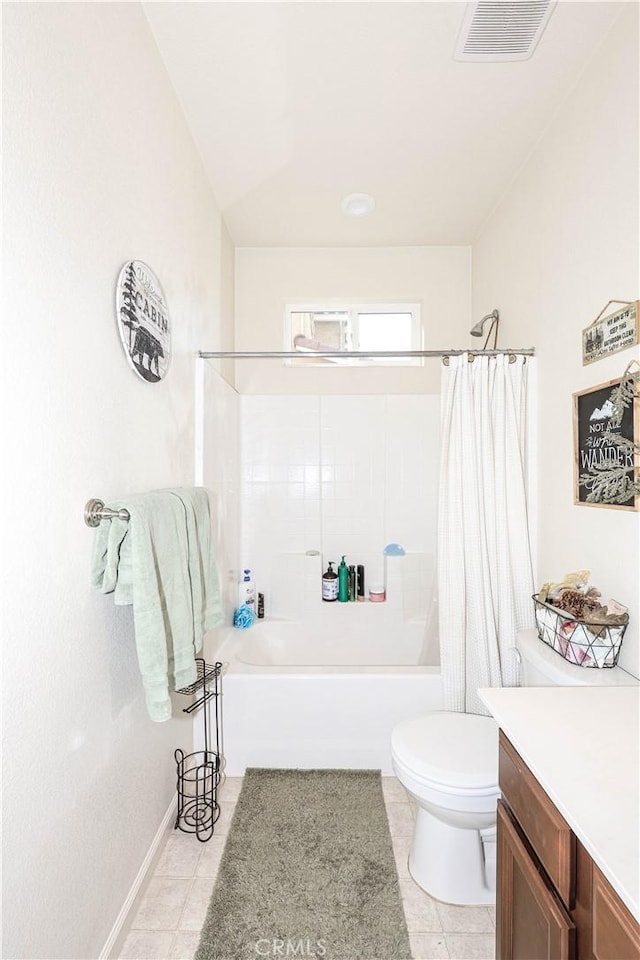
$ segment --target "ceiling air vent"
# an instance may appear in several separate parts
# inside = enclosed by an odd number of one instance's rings
[[[468,4],[457,42],[454,59],[460,61],[491,62],[520,61],[530,58],[541,37],[555,5],[555,0],[481,0]]]

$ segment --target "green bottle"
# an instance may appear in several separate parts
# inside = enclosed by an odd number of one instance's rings
[[[338,568],[338,601],[345,602],[349,600],[348,573],[348,568],[345,562],[345,557],[343,554],[341,562]]]

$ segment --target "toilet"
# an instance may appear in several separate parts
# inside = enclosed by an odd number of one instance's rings
[[[396,776],[418,805],[408,869],[418,885],[436,899],[452,904],[477,905],[495,903],[496,808],[500,793],[498,785],[498,726],[491,717],[443,711],[435,711],[398,723],[393,730],[391,738],[392,765]],[[588,669],[570,664],[538,638],[536,630],[527,630],[518,635],[515,648],[520,664],[522,686],[591,685],[637,685],[639,681],[619,667],[607,669]]]
[[[498,784],[498,727],[493,718],[468,714],[438,711],[401,722],[393,729],[391,743],[393,768],[397,777],[418,805],[413,840],[409,860],[410,873],[419,885],[436,899],[455,904],[489,904],[495,899],[495,883],[486,880],[495,876],[495,868],[485,869],[485,859],[495,860],[495,833],[497,801],[500,795]]]

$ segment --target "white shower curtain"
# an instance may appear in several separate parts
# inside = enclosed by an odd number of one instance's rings
[[[484,714],[488,712],[477,695],[478,687],[515,686],[518,680],[517,659],[513,649],[517,631],[534,625],[532,594],[534,590],[527,499],[527,483],[531,410],[530,395],[534,360],[518,356],[513,364],[505,354],[494,358],[476,355],[471,362],[465,353],[443,364],[441,410],[442,442],[438,531],[439,628],[445,709]]]

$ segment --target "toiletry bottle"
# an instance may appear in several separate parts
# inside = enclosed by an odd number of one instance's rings
[[[264,610],[264,594],[258,593],[257,611],[257,615],[258,619],[263,619],[265,615]]]
[[[255,585],[251,578],[251,573],[250,569],[244,569],[243,574],[243,580],[239,583],[238,604],[239,607],[244,605],[249,606],[255,613],[256,605],[256,594]]]
[[[341,562],[338,568],[338,600],[341,602],[345,602],[349,600],[349,595],[348,568],[345,561],[345,557],[343,554]]]
[[[325,601],[336,601],[338,598],[338,575],[333,569],[334,561],[329,562],[327,571],[323,574],[322,581],[322,599]]]
[[[348,570],[349,601],[352,602],[356,600],[356,572],[355,565],[348,565]]]
[[[364,565],[357,565],[357,602],[365,602],[365,570]]]

